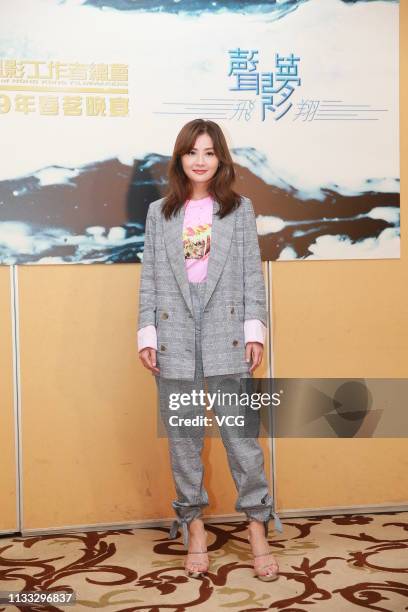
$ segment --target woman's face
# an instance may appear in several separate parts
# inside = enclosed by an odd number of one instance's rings
[[[181,156],[182,167],[186,175],[193,184],[205,184],[209,182],[215,174],[217,170],[219,161],[215,154],[211,137],[206,132],[198,136],[191,151]]]

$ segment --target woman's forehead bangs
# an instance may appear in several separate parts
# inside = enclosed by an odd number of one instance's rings
[[[225,153],[222,145],[222,141],[218,137],[217,131],[212,130],[210,126],[208,126],[208,129],[203,129],[200,125],[194,129],[190,130],[184,134],[180,141],[177,152],[180,156],[185,154],[191,151],[194,147],[196,141],[199,136],[203,134],[208,134],[212,141],[214,150],[217,157],[221,158],[225,158]]]

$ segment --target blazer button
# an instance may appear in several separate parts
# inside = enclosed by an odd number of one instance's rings
[[[234,314],[235,310],[233,306],[230,311],[231,314]]]
[[[168,314],[167,312],[163,312],[161,316],[162,319],[168,319]]]
[[[232,342],[233,346],[237,346],[238,345],[238,341],[236,340],[235,340]]]
[[[166,349],[165,345],[161,345],[160,348],[161,351],[165,351]]]

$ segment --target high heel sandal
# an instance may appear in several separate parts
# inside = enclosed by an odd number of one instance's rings
[[[253,554],[254,560],[254,567],[253,565],[254,572],[254,576],[263,581],[267,582],[276,580],[279,576],[279,567],[276,561],[273,561],[257,567],[255,567],[255,559],[262,557],[273,556],[271,551],[260,554]],[[275,568],[274,571],[264,574],[259,572],[268,568]],[[251,538],[249,533],[248,539],[251,546]]]
[[[205,545],[205,550],[191,551],[188,550],[186,559],[185,564],[185,572],[188,577],[192,577],[197,578],[202,577],[208,572],[209,566],[209,561],[207,549],[207,534],[204,528],[203,541],[196,544],[192,543],[192,547],[203,548]],[[206,555],[206,559],[200,562],[198,561],[189,561],[189,555],[195,555],[197,554]],[[187,542],[189,543],[191,538],[195,537],[190,533]],[[203,569],[197,569],[190,566],[200,566],[205,568]]]
[[[203,551],[188,551],[187,558],[185,564],[185,572],[188,577],[193,577],[195,578],[202,577],[208,572],[209,566],[209,562],[208,557],[207,550]],[[187,562],[188,556],[194,554],[207,554],[207,562],[195,562],[193,561],[189,563]],[[192,565],[202,566],[206,565],[205,569],[198,570],[194,570],[190,569]]]

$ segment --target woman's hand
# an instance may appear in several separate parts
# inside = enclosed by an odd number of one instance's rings
[[[152,348],[148,347],[143,349],[139,353],[139,357],[144,367],[151,371],[153,375],[154,374],[159,374],[159,370],[156,366],[156,350]]]
[[[255,369],[261,364],[263,356],[263,352],[264,348],[262,343],[257,342],[247,342],[245,349],[245,358],[247,362],[252,361],[252,364],[249,371],[252,374]]]

